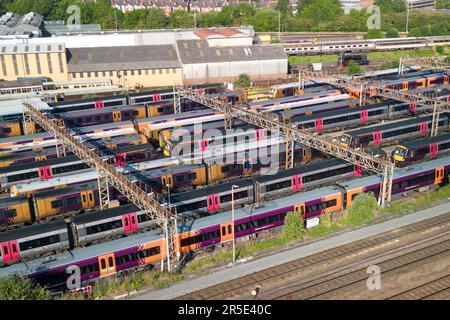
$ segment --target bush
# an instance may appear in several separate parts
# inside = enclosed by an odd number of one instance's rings
[[[382,64],[378,67],[378,70],[384,70],[388,69],[397,68],[399,67],[399,61],[397,60],[393,61],[386,62]]]
[[[378,29],[370,29],[366,34],[364,37],[364,39],[377,39],[384,38],[384,35],[382,31]]]
[[[0,279],[0,300],[50,300],[50,296],[49,292],[37,284],[33,282],[27,277],[21,277],[17,274],[13,274],[6,277]]]
[[[391,28],[387,30],[385,36],[387,38],[399,38],[399,33],[396,28]]]
[[[237,88],[249,88],[251,84],[251,80],[247,73],[243,73],[241,74],[239,74],[235,80],[233,82],[233,86]]]
[[[379,209],[377,201],[373,194],[374,193],[359,193],[355,198],[345,214],[345,223],[348,224],[354,225],[370,219],[374,217],[379,211]]]
[[[304,233],[304,222],[302,218],[300,217],[298,212],[288,212],[285,217],[284,222],[283,230],[282,231],[282,239],[286,240],[287,241],[297,240],[302,238]]]

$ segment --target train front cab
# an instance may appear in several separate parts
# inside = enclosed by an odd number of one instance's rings
[[[34,212],[33,212],[28,199],[24,197],[17,201],[17,203],[10,205],[6,207],[0,207],[0,226],[20,224],[33,221],[34,217]]]

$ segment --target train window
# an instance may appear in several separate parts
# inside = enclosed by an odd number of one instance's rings
[[[5,220],[16,217],[17,215],[16,209],[11,209],[4,211],[0,212],[0,220]]]
[[[84,265],[86,266],[81,266],[80,271],[82,275],[83,275],[99,271],[98,264],[99,263],[92,263],[94,264]]]
[[[130,117],[130,113],[131,112],[128,111],[124,112],[124,116],[125,118],[129,118]]]
[[[54,209],[61,207],[62,207],[63,203],[62,204],[62,200],[54,200],[56,201],[52,201],[51,204],[51,208]]]
[[[111,257],[108,257],[108,264],[110,267],[114,265],[113,257],[109,256]]]
[[[197,176],[196,173],[189,173],[188,176],[188,180],[195,180]]]
[[[133,116],[135,117],[139,115],[139,112],[136,110],[133,111]]]
[[[39,238],[23,242],[19,244],[19,248],[21,252],[41,247],[50,245],[55,243],[59,243],[61,240],[59,234],[48,236],[41,238]]]
[[[119,219],[118,220],[107,222],[92,226],[86,227],[86,235],[90,235],[98,233],[115,229],[119,229],[123,227],[122,221],[123,220]]]
[[[130,226],[129,225],[128,217],[125,217],[124,220],[124,226],[126,227]]]
[[[93,194],[91,193],[89,193],[89,201],[93,201]]]
[[[9,251],[8,246],[4,246],[6,247],[3,247],[3,249],[5,256],[8,256],[9,255]]]
[[[101,269],[105,269],[106,267],[106,261],[103,257],[100,261],[101,263]]]
[[[231,234],[232,234],[232,226],[230,225],[228,225],[228,233]]]
[[[95,116],[95,121],[100,121],[101,120],[101,116]]]
[[[222,226],[221,231],[222,236],[225,236],[226,234],[226,230],[225,226]]]
[[[85,203],[86,201],[86,196],[84,193],[82,196],[82,202]]]
[[[138,223],[141,223],[146,222],[152,219],[146,214],[142,214],[137,217],[138,219]]]
[[[177,182],[182,182],[186,179],[184,179],[184,175],[178,175],[174,177],[176,183]]]

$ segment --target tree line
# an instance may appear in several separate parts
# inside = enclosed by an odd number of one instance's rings
[[[224,6],[220,12],[193,13],[182,10],[176,10],[167,15],[160,8],[140,9],[124,13],[112,7],[109,0],[98,0],[94,2],[86,2],[79,0],[1,0],[0,5],[0,12],[10,11],[20,13],[32,11],[43,15],[46,20],[66,20],[70,16],[66,11],[68,7],[73,4],[78,5],[81,10],[81,20],[82,24],[96,23],[100,24],[104,30],[125,29],[131,30],[140,29],[148,29],[208,27],[253,25],[256,32],[275,31],[295,32],[300,31],[351,31],[368,32],[367,20],[371,14],[364,10],[360,11],[353,10],[346,15],[341,7],[338,0],[299,0],[297,13],[293,13],[288,0],[279,0],[275,9],[268,8],[256,9],[246,2],[236,6]],[[399,32],[406,31],[406,8],[404,0],[376,0],[375,4],[381,8],[381,30],[370,30],[368,37],[397,37]],[[450,15],[444,13],[428,12],[421,10],[411,10],[409,21],[409,36],[419,36],[446,35],[450,33]],[[447,6],[449,0],[438,0],[439,5],[443,7]]]

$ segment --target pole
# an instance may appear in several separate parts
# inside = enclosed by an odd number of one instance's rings
[[[407,8],[407,12],[406,27],[406,33],[408,33],[409,23],[409,15],[410,5],[409,0],[405,0],[406,2]],[[406,36],[408,36],[407,34]]]
[[[170,185],[168,184],[166,185],[168,192],[168,205],[169,211],[171,206],[170,195]]]
[[[281,41],[281,11],[279,11],[279,21],[278,36],[280,43]]]
[[[232,245],[233,255],[232,262],[234,265],[236,260],[235,253],[235,238],[234,221],[235,219],[234,214],[234,188],[235,186],[233,184],[232,189],[231,199],[232,209],[232,227],[233,239]]]

